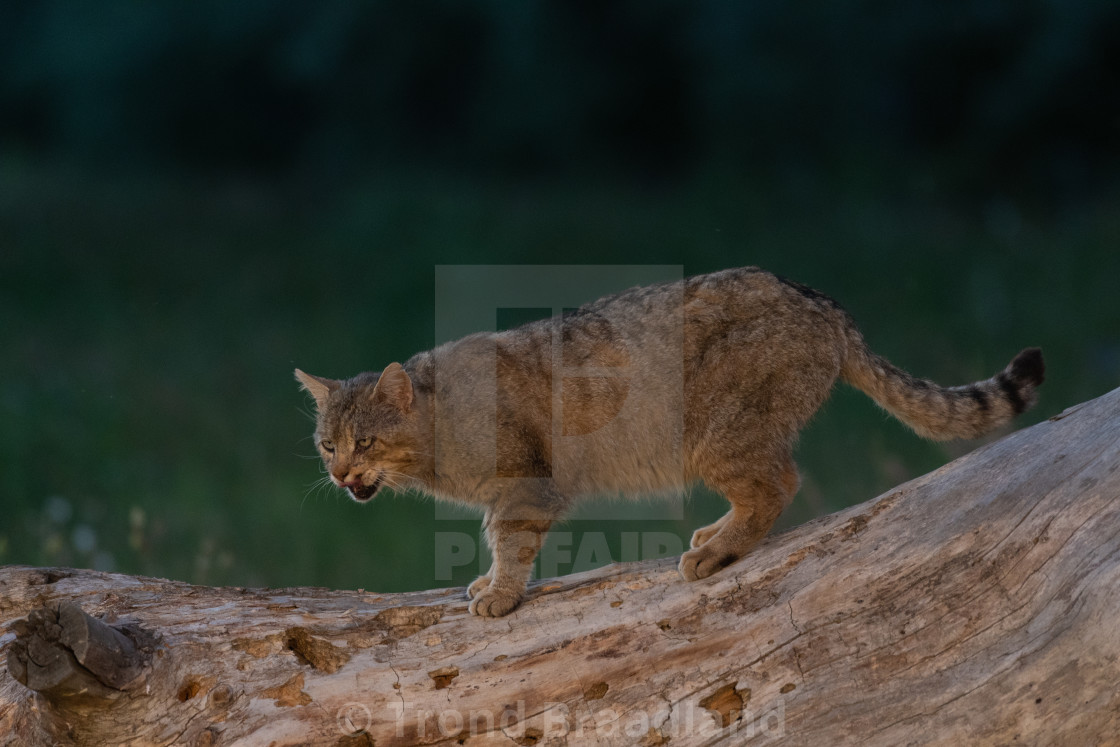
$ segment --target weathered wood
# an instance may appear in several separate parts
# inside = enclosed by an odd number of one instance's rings
[[[536,583],[526,604],[506,619],[471,618],[461,589],[387,595],[305,588],[266,590],[197,587],[177,582],[85,571],[12,567],[0,569],[0,650],[10,650],[27,632],[17,621],[36,609],[71,601],[95,617],[115,618],[161,636],[143,685],[122,698],[70,711],[0,670],[0,741],[9,744],[469,744],[904,744],[1103,744],[1120,732],[1120,398],[1119,390],[987,446],[874,500],[769,539],[750,556],[711,578],[690,585],[680,580],[673,559],[624,565]]]
[[[115,700],[123,691],[140,683],[151,660],[150,652],[155,640],[134,626],[113,627],[87,615],[72,601],[60,601],[30,611],[27,620],[17,620],[13,627],[18,636],[6,655],[9,672],[22,684],[56,701],[79,697]]]

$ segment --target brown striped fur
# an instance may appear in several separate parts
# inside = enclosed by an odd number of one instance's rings
[[[484,509],[486,536],[495,558],[490,572],[469,586],[473,614],[504,616],[519,603],[544,534],[577,500],[596,494],[632,495],[674,491],[700,479],[727,497],[732,509],[715,524],[697,530],[679,565],[685,579],[702,579],[740,558],[767,533],[800,484],[791,451],[799,431],[824,402],[838,377],[860,389],[922,436],[937,439],[978,437],[1033,405],[1045,371],[1039,349],[1024,350],[999,375],[966,386],[945,387],[911,376],[870,351],[849,315],[826,295],[755,268],[740,268],[627,291],[590,303],[556,320],[542,320],[508,331],[471,335],[376,372],[340,382],[295,372],[318,406],[316,440],[333,481],[364,503],[383,486],[410,488]]]

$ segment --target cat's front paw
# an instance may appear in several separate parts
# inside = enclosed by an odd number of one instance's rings
[[[710,545],[704,545],[683,554],[679,564],[679,572],[686,581],[694,581],[708,577],[738,560],[742,556],[737,554],[728,552],[721,554],[713,550]]]
[[[491,587],[487,587],[479,592],[471,601],[469,608],[471,614],[487,617],[501,617],[512,611],[521,602],[521,595],[507,590],[501,590]]]
[[[491,577],[487,575],[478,578],[467,587],[466,593],[468,599],[474,599],[479,593],[490,585]]]

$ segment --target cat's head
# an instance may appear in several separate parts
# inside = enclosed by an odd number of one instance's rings
[[[348,380],[335,380],[314,376],[297,369],[294,376],[314,399],[317,407],[316,444],[333,483],[347,490],[355,501],[367,502],[386,484],[397,485],[407,478],[423,457],[419,441],[411,380],[399,363],[391,363],[381,374],[364,373]]]

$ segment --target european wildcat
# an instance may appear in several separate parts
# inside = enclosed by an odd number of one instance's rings
[[[677,489],[699,479],[726,496],[732,509],[715,524],[696,530],[678,568],[686,580],[705,578],[740,558],[762,539],[798,489],[799,479],[791,454],[797,434],[825,400],[837,377],[860,389],[922,436],[939,439],[979,437],[1032,406],[1045,371],[1040,350],[1025,349],[1000,373],[984,381],[950,389],[912,377],[871,352],[848,314],[823,294],[755,268],[741,268],[630,290],[590,303],[557,319],[546,319],[503,332],[475,334],[349,380],[337,381],[294,372],[318,405],[316,440],[332,480],[361,503],[372,499],[383,485],[415,489],[485,509],[485,532],[495,560],[489,572],[468,587],[472,614],[504,616],[521,601],[534,559],[549,528],[577,500],[591,493],[646,493]]]

